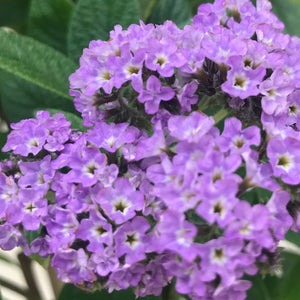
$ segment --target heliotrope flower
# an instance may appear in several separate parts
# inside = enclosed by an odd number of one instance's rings
[[[142,103],[145,103],[145,109],[148,114],[153,114],[157,112],[159,108],[159,105],[161,101],[168,101],[172,99],[175,95],[175,93],[173,89],[169,87],[162,86],[160,80],[156,77],[157,76],[151,75],[147,81],[146,90],[143,90],[140,94],[137,99]]]
[[[186,294],[191,300],[213,300],[244,299],[251,283],[243,279],[245,274],[252,276],[262,270],[273,270],[279,258],[278,245],[290,228],[298,232],[300,227],[299,200],[300,123],[299,118],[299,63],[300,39],[282,33],[284,26],[271,11],[271,4],[265,0],[257,0],[256,8],[250,0],[217,0],[212,4],[202,4],[190,24],[181,29],[171,21],[158,25],[140,23],[130,25],[127,30],[116,24],[107,41],[92,41],[81,57],[79,69],[70,76],[70,95],[74,96],[75,107],[82,115],[84,126],[92,126],[85,131],[70,128],[71,123],[60,113],[52,115],[45,111],[38,112],[35,118],[24,120],[11,125],[12,131],[3,150],[12,152],[11,156],[0,164],[0,245],[5,251],[21,245],[26,255],[33,253],[49,258],[60,279],[92,291],[100,285],[110,291],[126,289],[132,287],[137,297],[161,294],[163,288],[174,281],[177,293]],[[38,235],[32,242],[26,241],[27,230]]]

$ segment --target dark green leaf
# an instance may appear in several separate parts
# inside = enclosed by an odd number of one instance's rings
[[[31,242],[36,239],[36,238],[40,236],[41,230],[42,227],[40,225],[40,228],[34,231],[30,231],[24,230],[24,234],[27,242],[30,247]]]
[[[211,0],[189,0],[190,5],[192,10],[193,15],[195,15],[197,12],[197,10],[199,6],[200,5],[204,3],[212,3],[215,1]]]
[[[273,7],[273,11],[281,21],[285,24],[286,32],[292,35],[296,35],[300,36],[300,17],[299,19],[300,11],[300,1],[298,0],[271,0],[272,5]]]
[[[10,27],[20,32],[21,32],[25,31],[29,7],[30,0],[0,0],[0,26],[5,26]]]
[[[293,243],[299,247],[300,247],[300,232],[295,232],[291,230],[286,234],[285,239]]]
[[[73,62],[62,54],[47,46],[32,39],[15,33],[7,32],[0,30],[0,69],[23,79],[60,96],[70,99],[68,92],[69,85],[68,82],[68,76],[74,71],[76,67]]]
[[[49,107],[61,108],[67,111],[74,111],[73,105],[70,100],[72,99],[68,94],[69,85],[68,80],[69,75],[76,69],[75,63],[59,52],[30,38],[15,33],[0,31],[0,92],[3,109],[7,117],[11,121],[17,121],[25,117],[31,117],[33,109]]]
[[[156,24],[161,24],[165,22],[166,20],[170,20],[174,21],[178,26],[183,25],[187,23],[191,18],[192,17],[191,8],[188,1],[184,0],[160,0],[154,8],[149,18],[148,22]]]
[[[113,29],[114,25],[119,24],[126,28],[133,23],[138,23],[140,17],[140,8],[137,0],[128,0],[124,1],[116,0],[79,0],[74,9],[70,24],[70,28],[68,36],[68,53],[70,57],[77,61],[81,55],[83,48],[88,47],[90,41],[99,39],[106,40],[109,38],[109,32]]]
[[[19,77],[15,76],[4,71],[0,71],[0,91],[3,109],[4,113],[10,122],[19,122],[21,119],[35,117],[35,112],[38,110],[46,110],[50,108],[62,109],[60,110],[75,112],[74,103],[67,98],[51,92]]]
[[[88,300],[121,300],[119,299],[126,300],[136,300],[135,296],[131,289],[130,289],[123,291],[115,291],[111,293],[109,293],[105,290],[92,293],[89,293],[77,288],[74,286],[70,284],[65,284],[59,296],[58,300],[83,300],[81,299]],[[148,296],[143,298],[139,298],[137,299],[150,300],[161,300],[161,297],[152,296]]]
[[[31,0],[29,15],[28,28],[27,35],[28,35],[42,42],[51,46],[60,51],[67,53],[67,34],[68,26],[74,4],[69,0]]]
[[[272,195],[272,192],[266,189],[259,187],[255,187],[253,188],[248,190],[242,195],[241,199],[245,200],[252,204],[253,205],[261,203],[264,204],[268,202]]]
[[[2,148],[6,142],[7,138],[7,133],[0,132],[0,149],[2,149]],[[8,153],[4,152],[1,151],[0,156],[0,160],[2,160],[8,158]]]
[[[252,281],[253,285],[251,289],[248,291],[248,295],[247,300],[298,300],[300,293],[300,285],[298,284],[300,275],[300,256],[295,255],[287,253],[283,253],[283,268],[281,276],[275,276],[267,275],[264,279],[259,275],[252,277],[246,278]]]

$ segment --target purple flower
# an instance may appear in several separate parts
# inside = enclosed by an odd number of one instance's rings
[[[116,231],[114,235],[116,254],[119,258],[125,254],[126,256],[125,260],[126,264],[132,264],[139,261],[143,260],[145,257],[145,252],[147,248],[146,236],[145,233],[150,227],[150,225],[146,219],[142,217],[135,217],[135,218],[119,227]]]
[[[203,194],[201,202],[196,209],[196,212],[207,221],[211,224],[215,222],[221,227],[223,227],[232,221],[234,218],[233,210],[237,204],[238,200],[235,196],[237,192],[237,184],[227,179],[221,181],[217,181],[214,190],[210,190],[206,189]]]
[[[251,126],[242,130],[242,122],[235,118],[227,118],[224,125],[224,129],[217,143],[221,151],[224,152],[231,150],[231,152],[240,154],[244,155],[251,150],[250,146],[253,145],[258,146],[260,143],[260,129],[255,126]]]
[[[46,223],[47,231],[49,235],[47,237],[47,241],[49,244],[52,252],[54,252],[58,249],[65,248],[70,245],[75,239],[75,234],[78,229],[79,225],[78,221],[75,214],[69,211],[62,208],[56,208],[55,210],[54,219],[49,219]]]
[[[92,254],[89,261],[89,265],[94,271],[96,273],[101,276],[107,276],[109,273],[114,272],[118,270],[120,265],[117,257],[114,251],[114,247],[108,247],[103,250],[103,251],[95,253]]]
[[[173,116],[169,119],[168,126],[171,135],[175,137],[179,140],[186,140],[187,142],[191,142],[198,143],[202,136],[203,136],[213,127],[214,121],[212,117],[208,117],[200,112],[193,112],[188,116]]]
[[[83,249],[76,250],[72,249],[68,249],[66,250],[62,250],[57,252],[52,259],[51,266],[56,268],[58,274],[58,278],[59,278],[64,282],[70,282],[79,283],[85,281],[89,281],[91,282],[95,280],[95,276],[88,266],[88,258],[86,254]]]
[[[186,111],[190,112],[191,110],[191,105],[193,105],[197,103],[199,98],[198,95],[195,94],[197,90],[198,86],[198,83],[195,81],[191,81],[193,82],[188,83],[182,88],[178,91],[176,95],[181,106],[182,111]]]
[[[45,238],[39,237],[40,238],[36,238],[35,240],[31,242],[30,247],[32,253],[38,253],[39,256],[44,257],[48,257],[51,253],[48,242],[47,241]]]
[[[17,202],[18,186],[15,182],[12,177],[8,177],[2,173],[0,173],[0,216],[3,217],[5,216],[5,212],[7,207],[12,203],[13,203]]]
[[[23,175],[19,180],[18,183],[19,186],[24,188],[28,186],[39,189],[40,188],[46,192],[54,176],[55,171],[50,167],[51,158],[49,154],[40,161],[28,162],[21,162],[19,165],[21,171]]]
[[[107,215],[112,220],[117,224],[121,224],[132,218],[136,215],[136,211],[142,210],[144,203],[143,196],[141,192],[135,190],[130,183],[127,178],[120,178],[115,181],[114,188],[106,188],[101,191],[97,196],[96,200]]]
[[[71,167],[71,171],[68,172],[64,177],[64,182],[71,182],[80,183],[85,187],[94,185],[98,180],[99,176],[104,169],[106,162],[106,156],[97,149],[89,147],[86,147],[82,152],[78,152],[73,155],[69,157],[69,167]]]
[[[136,287],[141,279],[142,273],[143,275],[145,271],[145,267],[143,264],[137,263],[136,264],[130,265],[127,264],[117,270],[110,275],[105,287],[108,288],[108,291],[111,292],[114,290],[124,290],[131,286]]]
[[[138,97],[139,102],[144,103],[145,103],[145,109],[147,114],[153,114],[157,112],[159,108],[160,101],[168,101],[172,99],[175,95],[175,91],[172,88],[168,87],[162,87],[161,84],[160,80],[155,76],[151,75],[148,80],[147,83],[147,89],[142,91]]]
[[[91,211],[88,219],[84,219],[82,220],[76,233],[76,237],[85,240],[89,241],[87,249],[92,252],[102,252],[104,248],[103,247],[103,243],[107,246],[111,246],[113,241],[112,234],[112,226],[98,213]]]
[[[290,198],[289,194],[285,191],[275,191],[272,196],[268,202],[266,206],[268,207],[271,213],[271,225],[273,229],[273,233],[277,239],[284,239],[285,235],[288,230],[292,226],[293,222],[292,218],[289,214],[286,207],[290,199]]]
[[[284,182],[290,184],[295,185],[300,183],[300,178],[299,174],[300,170],[299,168],[300,158],[300,141],[292,138],[287,138],[283,140],[275,139],[271,140],[268,144],[267,150],[268,156],[270,160],[270,165],[271,163],[275,177],[281,177]]]
[[[231,33],[231,31],[223,27],[214,27],[215,34],[208,35],[202,40],[202,45],[206,52],[206,56],[212,60],[218,63],[228,63],[229,59],[234,56],[246,54],[247,49],[244,41],[240,38],[236,38],[236,36]]]
[[[37,120],[33,119],[26,119],[28,120],[23,120],[15,124],[10,124],[13,130],[8,136],[7,141],[2,150],[6,152],[12,150],[14,154],[19,154],[23,156],[27,156],[30,152],[34,155],[41,151],[46,141],[46,130],[43,126],[38,124]]]
[[[146,67],[151,70],[156,71],[162,76],[167,77],[171,77],[174,73],[174,68],[182,66],[186,62],[184,56],[179,54],[177,46],[176,40],[172,38],[166,38],[160,41],[156,39],[149,39],[148,43],[148,51],[145,62]],[[165,99],[162,98],[161,100],[168,100],[171,98]],[[150,89],[147,85],[147,90],[151,90]],[[154,83],[146,83],[150,85]],[[155,91],[159,92],[159,89]]]
[[[272,250],[275,245],[273,238],[269,230],[270,226],[270,212],[268,208],[262,204],[258,204],[252,207],[248,202],[244,201],[240,201],[236,206],[234,212],[236,217],[236,221],[230,223],[225,232],[225,236],[229,238],[242,238],[250,241],[252,240],[264,247]]]
[[[9,224],[3,224],[5,225],[0,225],[0,247],[4,250],[11,250],[15,248],[16,247],[21,245],[22,235],[20,231],[20,230]]]
[[[265,75],[266,71],[263,67],[259,67],[254,70],[252,69],[245,69],[241,57],[234,56],[230,59],[229,64],[231,68],[228,72],[227,77],[227,81],[222,84],[222,90],[227,93],[234,97],[240,97],[242,100],[250,96],[254,96],[258,95],[260,91],[259,92],[258,86],[262,80]]]
[[[227,239],[222,237],[223,238],[214,239],[202,245],[199,245],[199,252],[201,259],[201,269],[202,271],[200,276],[203,281],[211,281],[215,279],[218,274],[221,279],[220,285],[227,287],[232,285],[236,281],[237,277],[235,270],[240,264],[245,265],[249,265],[253,263],[253,259],[250,259],[249,255],[242,253],[244,243],[242,239],[234,238]]]
[[[127,123],[115,124],[113,123],[107,124],[103,122],[98,122],[92,129],[88,130],[87,136],[87,140],[96,146],[104,149],[110,152],[114,152],[123,145],[127,143],[132,143],[135,139],[137,134],[137,130],[133,127],[129,127]]]
[[[155,237],[153,237],[152,246],[153,250],[161,254],[165,250],[171,250],[180,255],[185,259],[189,261],[193,260],[197,254],[195,246],[193,243],[197,231],[195,225],[189,222],[184,220],[184,215],[176,211],[166,210],[161,216],[158,224],[155,229]]]
[[[280,114],[286,110],[287,102],[287,96],[293,91],[294,87],[288,75],[280,69],[276,69],[272,74],[270,78],[264,81],[260,85],[260,92],[265,96],[262,99],[262,107],[265,113],[270,114]]]

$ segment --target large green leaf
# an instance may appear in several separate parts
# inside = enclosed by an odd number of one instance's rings
[[[272,276],[268,275],[264,278],[258,275],[254,277],[246,278],[251,280],[253,284],[252,288],[248,291],[248,295],[247,300],[299,300],[300,290],[299,280],[300,276],[300,257],[297,255],[287,253],[283,253],[283,270],[281,276]]]
[[[9,73],[5,71],[0,71],[0,93],[2,101],[2,107],[5,115],[10,122],[19,122],[21,119],[35,117],[35,112],[38,110],[46,110],[50,108],[54,108],[66,111],[76,112],[73,103],[69,98],[58,95],[31,82]]]
[[[83,300],[81,299],[88,300],[121,300],[119,299],[126,300],[134,300],[136,299],[131,289],[130,289],[123,291],[117,291],[110,293],[104,290],[100,292],[98,291],[93,293],[89,293],[79,289],[74,286],[70,284],[65,284],[59,296],[58,300]],[[148,296],[144,298],[139,298],[137,299],[150,300],[161,300],[161,297],[152,296]]]
[[[70,57],[77,61],[81,55],[83,48],[88,47],[90,41],[97,39],[107,40],[109,37],[109,33],[116,24],[120,24],[126,29],[130,24],[139,22],[140,16],[140,8],[137,0],[128,0],[124,1],[116,0],[79,0],[74,9],[70,24],[70,28],[68,36],[68,53]]]
[[[75,64],[69,59],[62,54],[47,46],[30,38],[14,33],[0,30],[0,69],[32,83],[57,95],[70,99],[68,92],[68,77],[76,68]]]
[[[300,36],[300,17],[299,19],[300,11],[300,1],[298,0],[271,0],[272,5],[273,7],[273,11],[281,21],[285,24],[286,32],[292,35],[296,35]]]
[[[68,26],[71,15],[72,10],[74,5],[71,0],[31,0],[31,2],[29,14],[29,18],[27,34],[28,35],[63,52],[67,53],[67,34]]]
[[[178,25],[183,25],[189,21],[189,20],[192,16],[191,8],[188,1],[184,0],[160,0],[154,8],[149,18],[148,22],[156,24],[160,24],[165,23],[163,22],[167,20],[171,20],[173,21]]]
[[[57,108],[61,108],[67,111],[74,111],[73,105],[70,100],[72,99],[68,94],[69,85],[68,80],[69,75],[77,68],[74,62],[56,50],[30,38],[14,33],[0,30],[0,93],[3,109],[9,121],[17,121],[25,117],[32,116],[33,109],[50,107]]]

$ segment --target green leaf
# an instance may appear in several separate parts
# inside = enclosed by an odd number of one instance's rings
[[[1,148],[5,145],[7,138],[7,133],[0,132],[0,149],[3,149]],[[8,153],[4,152],[1,151],[0,156],[0,160],[4,160],[4,159],[8,158],[9,154],[8,156]]]
[[[140,8],[137,0],[128,0],[124,1],[116,0],[79,0],[75,7],[70,23],[70,27],[68,35],[68,53],[70,57],[77,61],[81,55],[83,48],[88,47],[90,41],[99,39],[106,40],[109,38],[109,32],[113,29],[114,25],[119,24],[126,28],[133,23],[138,23],[140,17]]]
[[[10,27],[20,32],[24,32],[25,31],[29,7],[30,0],[0,0],[0,26],[5,26]]]
[[[248,190],[242,195],[241,199],[244,200],[248,201],[252,205],[261,203],[264,204],[268,202],[272,195],[272,192],[269,190],[259,187],[255,187]]]
[[[76,69],[76,65],[68,58],[59,52],[43,44],[32,39],[15,33],[0,31],[0,92],[3,109],[8,119],[14,122],[26,117],[31,117],[33,109],[49,107],[61,108],[67,111],[74,111],[73,105],[70,100],[72,99],[68,94],[69,85],[68,80],[69,75]]]
[[[212,3],[215,1],[211,0],[188,0],[192,9],[192,12],[194,16],[197,12],[197,10],[199,6],[200,5],[204,3]]]
[[[295,300],[299,298],[300,292],[300,285],[298,284],[300,275],[300,257],[294,254],[284,253],[283,256],[283,268],[281,276],[274,276],[268,275],[263,279],[260,274],[253,277],[247,277],[246,279],[252,281],[253,285],[251,289],[248,292],[247,300]]]
[[[40,226],[40,228],[34,231],[30,231],[24,230],[24,234],[27,242],[30,247],[31,242],[37,238],[38,237],[39,237],[41,232],[42,226]]]
[[[119,299],[126,300],[136,300],[135,296],[131,289],[120,291],[115,291],[111,293],[109,293],[105,290],[101,291],[97,291],[93,293],[89,293],[82,290],[70,284],[65,284],[59,296],[58,300],[83,300],[81,299],[88,300],[121,300]],[[142,298],[138,298],[136,299],[151,300],[159,300],[163,299],[159,296],[160,297],[154,296],[149,296]]]
[[[286,32],[292,35],[296,35],[300,36],[300,17],[299,19],[300,11],[300,1],[298,0],[284,0],[286,1],[278,0],[272,0],[271,2],[273,7],[272,11],[276,14],[279,19],[285,24],[285,28]]]
[[[286,241],[287,239],[288,241],[293,243],[299,247],[300,247],[300,232],[295,232],[291,230],[289,231],[288,231],[285,237]]]
[[[29,18],[27,34],[28,35],[62,52],[67,53],[67,34],[68,26],[72,11],[74,5],[71,0],[31,0],[31,2],[29,14]]]
[[[174,21],[177,25],[183,25],[187,23],[192,16],[191,8],[188,1],[184,0],[160,0],[154,8],[149,18],[148,22],[156,24],[161,24],[165,22],[166,20],[170,20]]]
[[[2,108],[7,119],[11,122],[17,122],[22,119],[35,117],[35,112],[38,110],[46,110],[51,108],[62,109],[60,110],[75,112],[75,109],[72,101],[68,98],[53,93],[46,89],[42,88],[37,85],[12,74],[0,70],[0,91]]]
[[[53,93],[66,98],[69,99],[68,90],[69,86],[68,81],[68,77],[76,68],[74,63],[62,54],[47,46],[30,38],[22,36],[18,34],[0,30],[0,69],[21,78]]]

